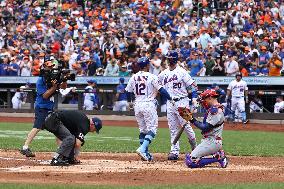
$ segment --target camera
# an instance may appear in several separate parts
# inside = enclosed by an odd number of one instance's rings
[[[57,68],[53,68],[49,70],[42,68],[40,71],[40,76],[41,76],[45,79],[45,83],[46,83],[48,88],[51,88],[52,86],[52,81],[56,81],[56,84],[61,84],[59,83],[65,82],[69,80],[71,81],[75,81],[75,77],[76,77],[74,73],[71,73],[71,70],[67,69],[64,69],[62,65],[59,64]]]

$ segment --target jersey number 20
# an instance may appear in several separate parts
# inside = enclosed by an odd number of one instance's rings
[[[145,95],[144,89],[145,91],[146,85],[144,83],[140,83],[139,85],[138,82],[135,86],[136,90],[136,94],[139,95]]]
[[[181,88],[182,84],[183,83],[173,83],[173,89]]]

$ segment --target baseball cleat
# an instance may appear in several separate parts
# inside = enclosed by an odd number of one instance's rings
[[[229,160],[226,156],[221,160],[220,159],[219,163],[222,168],[226,168],[229,162]]]
[[[53,158],[50,164],[52,166],[68,166],[69,164],[67,159],[63,160],[65,159],[59,157],[57,158]]]
[[[176,154],[170,153],[168,155],[168,160],[173,161],[177,161],[179,158],[180,157]]]
[[[149,159],[146,152],[142,152],[139,147],[136,151],[136,153],[143,159],[141,160],[148,161],[149,161]]]
[[[148,152],[147,153],[148,161],[153,161],[154,159],[152,154]]]
[[[35,157],[35,155],[29,148],[25,150],[21,149],[20,152],[21,154],[26,156],[27,157]]]
[[[250,121],[247,119],[243,121],[243,124],[246,124]]]
[[[76,165],[81,164],[81,161],[76,159],[77,158],[68,158],[67,161],[70,165]]]

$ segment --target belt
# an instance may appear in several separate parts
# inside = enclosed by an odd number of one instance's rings
[[[243,96],[233,96],[233,98],[243,98]]]
[[[181,97],[179,98],[173,98],[173,102],[174,100],[176,102],[186,98],[188,97]]]
[[[222,140],[222,138],[220,137],[215,137],[216,140]],[[203,138],[209,138],[209,136],[203,136]]]

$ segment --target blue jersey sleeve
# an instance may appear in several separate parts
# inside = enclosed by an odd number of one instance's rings
[[[203,132],[207,132],[211,130],[213,127],[214,126],[206,122],[205,123],[198,121],[194,118],[192,119],[194,120],[189,121]]]
[[[46,85],[45,84],[44,78],[43,77],[39,77],[39,79],[37,81],[36,85],[37,93],[38,95],[42,95],[48,90]]]
[[[172,100],[172,99],[167,91],[162,87],[159,89],[160,94],[166,98],[168,100]]]

